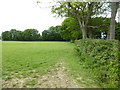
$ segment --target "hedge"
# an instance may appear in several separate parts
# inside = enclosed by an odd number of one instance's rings
[[[90,72],[94,74],[95,77],[98,81],[100,86],[104,88],[118,88],[120,86],[119,83],[119,41],[115,40],[111,40],[95,39],[82,39],[80,40],[76,40],[75,43],[77,47],[75,48],[77,52],[80,56],[80,60],[81,64],[85,67],[83,68],[90,70]]]

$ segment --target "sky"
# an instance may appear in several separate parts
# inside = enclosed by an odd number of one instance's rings
[[[38,30],[40,33],[45,30],[52,26],[61,25],[62,21],[66,18],[54,17],[52,16],[54,16],[51,12],[51,8],[47,7],[45,7],[50,5],[50,6],[54,4],[53,0],[40,0],[40,4],[37,4],[36,1],[38,0],[0,0],[0,33],[1,35],[2,31],[8,31],[12,29],[15,29],[23,31],[23,30],[28,29],[33,29],[33,28]],[[110,16],[110,15],[111,14],[107,15]],[[50,3],[51,2],[53,3]]]
[[[58,17],[60,18],[54,17],[52,16],[55,16],[51,13],[51,9],[45,6],[47,6],[51,4],[48,2],[52,0],[41,0],[41,3],[39,4],[36,3],[37,0],[0,0],[0,33],[1,35],[2,31],[7,31],[8,29],[8,31],[12,29],[15,29],[23,31],[23,30],[32,28],[37,29],[40,33],[44,30],[48,29],[51,26],[61,25],[61,24],[64,19],[65,18]]]

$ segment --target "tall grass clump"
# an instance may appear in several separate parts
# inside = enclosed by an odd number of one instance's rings
[[[83,68],[87,69],[91,72],[89,73],[93,73],[95,78],[96,78],[99,83],[100,86],[104,88],[118,88],[119,86],[119,68],[118,70],[119,66],[119,41],[115,40],[108,40],[92,39],[83,39],[81,40],[76,40],[75,42],[77,46],[76,48],[75,48],[80,57],[80,62],[82,66],[83,64]]]

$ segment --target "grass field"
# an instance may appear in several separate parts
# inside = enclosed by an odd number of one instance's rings
[[[65,77],[63,76],[63,79],[69,77],[71,78],[67,80],[69,81],[70,80],[75,80],[78,84],[79,86],[84,87],[97,87],[94,82],[93,76],[90,76],[87,71],[85,71],[81,68],[79,62],[78,64],[79,58],[79,57],[75,52],[74,47],[76,46],[72,43],[66,42],[29,42],[7,41],[3,41],[2,44],[2,67],[3,65],[2,71],[3,87],[18,87],[16,88],[23,87],[36,87],[34,88],[40,87],[53,87],[51,86],[49,86],[50,82],[47,82],[52,76],[53,75],[54,76],[60,78],[56,75],[62,76],[63,73],[67,73],[66,74],[67,76]],[[61,87],[65,88],[66,87],[70,87],[68,83],[68,86],[64,86],[54,85],[52,86],[55,87]],[[64,72],[62,72],[58,70],[63,70],[60,65],[61,65],[66,68]],[[48,78],[43,80],[42,75],[43,76],[50,77]],[[56,82],[55,84],[60,84],[60,81],[58,81],[59,83]],[[54,72],[58,72],[58,74],[54,74]],[[41,83],[43,83],[46,82],[43,86],[42,85]],[[63,65],[57,63],[64,63]],[[41,80],[42,80],[39,84],[37,83]],[[54,81],[54,80],[55,79],[51,80]],[[65,80],[61,81],[64,82],[64,81]]]

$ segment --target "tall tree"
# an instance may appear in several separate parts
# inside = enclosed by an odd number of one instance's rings
[[[40,35],[36,29],[27,29],[23,32],[24,40],[28,41],[32,41],[39,40],[37,39],[41,36]]]
[[[2,32],[2,40],[8,41],[12,40],[12,37],[10,31],[4,31],[6,32]]]
[[[102,2],[68,2],[62,1],[64,2],[58,2],[58,4],[52,7],[52,12],[55,13],[56,13],[60,16],[73,17],[77,19],[79,23],[80,28],[82,31],[82,36],[83,38],[87,38],[87,28],[89,21],[92,16],[97,15],[102,13],[106,10],[103,6],[104,3]],[[102,6],[102,11],[101,9]]]
[[[15,29],[11,29],[10,31],[11,35],[11,39],[12,41],[16,41],[17,39],[17,30]]]
[[[45,30],[42,32],[43,40],[50,41],[62,41],[63,40],[62,37],[61,37],[59,32],[61,28],[61,26],[54,26],[56,27],[51,26],[48,30]]]
[[[74,18],[70,17],[68,18],[67,18],[62,22],[62,26],[60,30],[60,35],[61,35],[63,39],[67,40],[71,40],[72,41],[73,40],[82,38],[82,33],[80,29],[78,20]]]
[[[110,29],[108,33],[108,39],[112,39],[110,40],[115,39],[115,21],[117,10],[119,6],[119,2],[111,2],[111,16]]]

